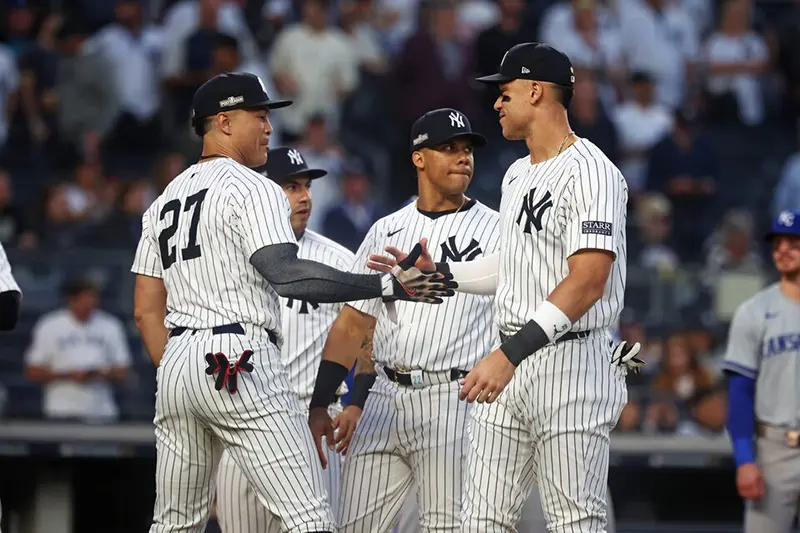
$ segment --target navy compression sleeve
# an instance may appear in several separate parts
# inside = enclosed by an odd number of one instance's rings
[[[319,303],[332,303],[362,300],[382,297],[383,292],[381,275],[367,275],[347,273],[318,262],[297,258],[297,245],[287,243],[267,246],[256,251],[250,258],[250,262],[271,285],[281,297],[307,300]]]
[[[18,321],[21,307],[21,294],[17,291],[8,291],[0,293],[0,331],[10,331],[14,329]]]
[[[755,462],[755,455],[753,445],[753,438],[755,426],[755,379],[734,373],[730,373],[728,387],[728,431],[730,435],[734,452],[734,456],[737,466]]]

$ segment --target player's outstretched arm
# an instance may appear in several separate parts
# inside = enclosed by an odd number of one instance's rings
[[[451,263],[434,263],[427,250],[427,239],[422,239],[421,243],[423,250],[420,257],[414,265],[424,273],[439,272],[451,275],[458,285],[457,290],[463,293],[492,296],[496,294],[499,265],[499,253],[495,253],[470,261]],[[405,260],[409,255],[394,247],[388,246],[384,249],[390,256],[375,254],[371,255],[367,265],[370,269],[382,272],[389,272],[391,268],[399,262]]]
[[[389,273],[383,275],[355,274],[341,271],[318,262],[298,258],[296,245],[285,243],[262,247],[251,256],[250,262],[264,277],[282,297],[315,301],[321,303],[346,302],[379,298],[386,300],[403,300],[430,303],[442,303],[442,298],[452,296],[457,285],[450,275],[439,273],[423,273],[413,265],[413,260],[406,265],[399,265]],[[417,255],[422,252],[418,245],[415,249]]]
[[[153,364],[158,368],[168,339],[168,333],[164,323],[167,304],[167,293],[162,279],[143,275],[137,275],[134,296],[134,318],[143,340],[144,345]]]
[[[332,422],[328,412],[328,406],[335,402],[335,393],[353,366],[363,346],[371,342],[376,321],[375,317],[359,311],[346,304],[332,325],[326,340],[309,408],[309,425],[324,469],[327,465],[326,455],[323,449],[322,438],[326,437],[328,446],[334,450],[335,442]]]

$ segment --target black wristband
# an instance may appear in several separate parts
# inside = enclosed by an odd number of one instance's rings
[[[341,384],[349,373],[349,369],[338,363],[326,360],[322,360],[319,367],[314,389],[310,403],[309,409],[321,407],[326,408],[336,401],[336,392]]]
[[[363,409],[370,390],[376,380],[377,374],[375,373],[362,373],[356,375],[353,381],[353,388],[351,392],[350,405],[356,406]]]
[[[19,319],[22,297],[20,292],[16,291],[6,291],[0,293],[0,331],[9,331],[14,329]]]
[[[524,360],[536,351],[550,343],[550,341],[542,327],[535,320],[531,320],[516,333],[503,342],[500,347],[503,352],[512,364],[517,366]]]

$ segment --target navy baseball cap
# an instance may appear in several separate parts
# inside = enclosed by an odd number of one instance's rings
[[[474,146],[484,146],[487,142],[485,137],[473,131],[469,119],[460,111],[450,108],[444,108],[427,112],[416,120],[411,129],[411,150],[415,151],[427,147],[434,147],[457,138],[468,138]]]
[[[256,75],[241,72],[233,73],[221,73],[207,81],[195,92],[192,102],[192,125],[199,136],[203,133],[200,128],[203,119],[214,116],[219,113],[239,109],[275,109],[292,105],[292,100],[270,100],[262,81]]]
[[[800,209],[789,209],[781,212],[776,216],[772,223],[770,230],[764,237],[768,240],[776,236],[785,235],[796,236],[800,236]]]
[[[265,175],[278,183],[282,183],[302,174],[306,174],[310,180],[318,179],[328,174],[326,170],[320,169],[308,168],[305,159],[297,149],[286,147],[281,147],[269,150],[266,164],[254,170]]]
[[[498,73],[476,78],[478,82],[493,85],[498,85],[519,79],[547,82],[566,87],[573,87],[575,79],[572,63],[567,55],[547,44],[539,42],[520,43],[509,49],[502,58]]]

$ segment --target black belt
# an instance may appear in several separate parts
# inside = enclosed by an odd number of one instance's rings
[[[230,334],[243,335],[245,332],[244,327],[238,323],[235,323],[211,328],[212,334],[216,335],[223,334]],[[168,333],[169,338],[177,337],[188,331],[191,331],[193,335],[197,330],[184,327],[177,327],[170,330],[169,335]],[[269,341],[276,345],[277,345],[277,337],[274,332],[268,329],[265,329],[268,335]]]
[[[568,332],[556,340],[555,343],[556,344],[563,342],[581,339],[585,338],[589,336],[592,331],[572,331]],[[511,336],[501,333],[500,334],[501,342],[505,342]]]
[[[410,387],[414,385],[412,378],[412,374],[409,372],[403,372],[395,370],[387,366],[382,366],[387,378],[391,381],[404,386]],[[456,381],[465,377],[468,373],[468,371],[455,368],[449,370],[449,377],[449,381]],[[428,374],[440,374],[448,372],[447,371],[431,372],[424,372]]]

